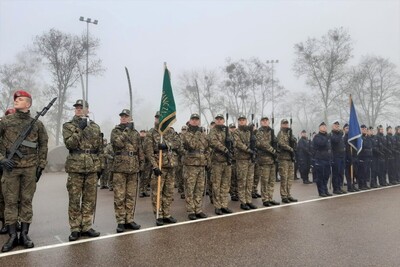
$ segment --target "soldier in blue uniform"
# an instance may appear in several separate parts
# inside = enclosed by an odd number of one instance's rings
[[[315,164],[314,166],[316,173],[316,180],[319,196],[323,197],[332,196],[328,191],[328,187],[327,186],[330,174],[331,174],[331,168],[330,163],[332,159],[331,146],[330,139],[327,133],[327,128],[325,122],[322,122],[319,126],[319,133],[314,136],[313,140],[313,144]]]

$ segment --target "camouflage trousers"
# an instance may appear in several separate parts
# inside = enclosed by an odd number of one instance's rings
[[[175,170],[175,177],[178,190],[178,193],[182,194],[183,192],[184,194],[184,184],[183,171],[183,167],[182,165],[178,165]]]
[[[252,201],[252,190],[254,178],[254,163],[252,163],[250,159],[248,160],[237,160],[236,163],[237,174],[238,184],[238,195],[239,199],[242,204],[251,203]]]
[[[0,220],[4,220],[4,209],[5,207],[3,194],[2,189],[2,182],[0,182],[0,216]],[[2,170],[0,170],[0,181],[1,181],[2,174]]]
[[[96,199],[97,189],[97,173],[68,173],[67,188],[69,196],[69,204],[68,211],[70,228],[71,232],[78,231],[78,232],[83,231],[83,232],[87,231],[91,228],[92,224]]]
[[[36,190],[36,166],[33,167],[21,168],[15,168],[10,172],[6,170],[3,170],[3,175],[1,179],[2,186],[1,184],[3,194],[5,207],[4,210],[5,224],[10,225],[16,223],[18,220],[22,222],[31,223],[33,214],[32,205],[33,196]]]
[[[173,200],[174,189],[175,173],[175,168],[162,168],[162,174],[160,178],[160,195],[159,218],[167,218],[171,216],[170,211]],[[158,177],[153,174],[150,182],[152,193],[151,200],[152,198],[152,205],[154,214],[156,214],[157,208],[157,197]]]
[[[143,171],[141,171],[140,176],[140,180],[139,193],[146,193],[149,185],[151,182],[152,172],[152,168],[151,164],[146,164]]]
[[[290,160],[280,160],[279,163],[279,174],[281,178],[281,182],[280,191],[281,198],[286,198],[291,197],[290,188],[291,190],[292,183],[294,179],[294,163]]]
[[[206,177],[205,166],[191,166],[185,165],[183,168],[183,173],[185,180],[186,207],[188,213],[198,213],[202,212],[202,207],[203,195],[205,187],[205,181]]]
[[[100,186],[108,186],[108,182],[110,173],[110,171],[107,167],[105,170],[104,168],[104,171],[100,178]]]
[[[113,176],[114,203],[114,208],[117,224],[121,224],[130,223],[134,221],[134,208],[136,204],[136,197],[138,182],[138,173],[133,173],[131,174],[115,172],[114,171]]]
[[[233,161],[232,164],[231,173],[231,177],[230,194],[232,196],[237,196],[238,194],[237,174],[236,167],[236,161]]]
[[[253,184],[252,193],[257,193],[257,189],[260,182],[260,171],[257,169],[259,169],[259,165],[257,164],[255,164],[254,171],[254,177]]]
[[[227,164],[226,162],[212,162],[211,176],[213,197],[213,204],[216,209],[227,208],[228,206],[229,189],[230,189],[232,166]]]
[[[261,184],[261,192],[262,202],[271,201],[273,200],[274,187],[275,183],[275,175],[276,171],[274,162],[271,164],[256,165],[255,176],[256,174],[259,178],[260,176]]]

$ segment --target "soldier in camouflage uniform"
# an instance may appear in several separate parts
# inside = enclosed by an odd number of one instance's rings
[[[111,143],[113,147],[114,154],[113,173],[114,207],[117,224],[117,233],[125,232],[125,229],[138,230],[141,226],[134,222],[134,211],[136,203],[136,197],[138,184],[139,172],[144,164],[144,156],[139,133],[134,127],[133,123],[131,120],[131,112],[127,109],[123,109],[119,115],[120,117],[120,124],[115,127],[111,133]]]
[[[176,167],[176,180],[178,191],[178,192],[180,195],[181,199],[185,199],[184,186],[183,167],[182,161],[183,157],[182,155],[179,155],[178,161],[178,165]],[[180,143],[182,139],[182,134],[186,132],[187,131],[187,126],[182,126],[181,131],[181,132],[179,135]]]
[[[236,162],[237,175],[238,185],[238,193],[239,199],[241,203],[240,208],[244,210],[254,209],[258,208],[252,202],[252,190],[254,178],[254,164],[251,159],[255,151],[250,149],[250,138],[251,136],[250,127],[254,127],[253,125],[247,126],[247,118],[243,115],[239,115],[238,119],[239,125],[238,129],[233,133]]]
[[[107,159],[106,157],[108,156],[104,153],[101,155],[101,159],[102,163],[101,166],[104,166],[104,170],[102,172],[100,179],[100,189],[106,189],[109,187],[107,186],[108,180],[108,173],[106,170]],[[103,139],[103,151],[105,151],[105,149],[107,145],[107,139]]]
[[[264,207],[265,206],[279,205],[280,203],[274,200],[273,201],[273,196],[275,181],[275,161],[274,159],[277,155],[277,151],[273,148],[272,143],[275,138],[272,134],[271,129],[269,125],[269,117],[262,117],[260,121],[261,126],[258,130],[256,134],[257,161],[256,162],[258,175],[261,181],[261,196]]]
[[[150,162],[146,156],[145,160],[144,167],[143,171],[140,172],[140,178],[139,197],[141,198],[150,196],[148,192],[147,191],[150,184],[150,180],[152,172],[152,166]],[[147,134],[145,130],[141,130],[140,133],[141,142],[143,150],[144,152],[145,139]]]
[[[226,140],[232,140],[229,132],[224,125],[225,120],[223,114],[217,114],[215,118],[215,126],[211,130],[209,136],[209,141],[211,150],[211,177],[213,197],[213,202],[215,209],[215,213],[220,216],[224,213],[233,213],[228,207],[228,199],[231,180],[231,175],[232,168],[231,164],[232,156],[232,151],[230,151],[226,145]],[[226,136],[226,132],[228,133],[228,137]]]
[[[33,212],[32,207],[32,200],[36,189],[36,185],[47,163],[48,141],[47,131],[41,121],[36,121],[30,133],[19,148],[22,157],[15,155],[10,159],[7,158],[9,151],[16,140],[21,133],[32,121],[29,110],[32,104],[32,97],[28,92],[20,90],[14,93],[14,107],[16,112],[3,118],[0,122],[0,163],[3,169],[3,175],[1,180],[5,206],[4,214],[5,218],[5,223],[8,227],[10,239],[2,246],[2,252],[6,252],[12,250],[18,243],[26,248],[33,248],[34,244],[28,235],[30,225],[32,221]],[[21,232],[19,240],[16,230],[17,220],[21,220]]]
[[[2,183],[0,182],[0,220],[2,224],[2,226],[0,229],[0,234],[7,234],[8,232],[7,226],[6,226],[4,218],[4,210],[5,208],[4,203],[4,199],[2,191]],[[7,116],[15,113],[15,109],[14,108],[10,108],[8,109],[7,109],[4,115]],[[3,171],[1,164],[0,166],[0,181],[1,179]],[[0,139],[0,148],[1,146],[1,137]],[[0,120],[1,122],[1,117]],[[17,227],[18,229],[18,224]]]
[[[69,205],[68,209],[70,232],[69,241],[76,241],[81,236],[97,237],[101,233],[91,228],[95,209],[97,194],[97,181],[101,174],[101,163],[100,156],[103,152],[103,143],[100,128],[95,122],[87,118],[88,110],[83,108],[83,100],[77,100],[73,106],[75,115],[72,120],[63,124],[63,135],[64,143],[69,152],[66,160],[65,169],[68,174],[67,187],[69,198]],[[88,108],[88,102],[85,106]]]
[[[297,199],[293,198],[290,191],[294,177],[294,164],[293,157],[295,152],[293,147],[289,144],[293,144],[295,141],[292,135],[292,140],[290,140],[290,133],[291,129],[290,129],[288,124],[288,120],[284,119],[281,122],[281,129],[277,135],[278,143],[278,147],[280,148],[280,152],[278,153],[279,169],[279,174],[281,178],[281,183],[280,192],[283,203],[297,202]]]
[[[160,143],[161,139],[161,135],[158,131],[159,123],[159,112],[157,112],[155,116],[155,123],[154,128],[150,129],[145,140],[145,154],[151,165],[153,170],[153,175],[151,179],[152,200],[152,204],[154,215],[157,211],[158,176],[160,176],[160,203],[159,216],[156,220],[156,225],[160,226],[166,223],[176,223],[177,221],[170,213],[171,205],[173,200],[175,176],[175,168],[178,163],[178,153],[182,153],[182,149],[178,134],[177,134],[171,126],[164,132],[162,143]],[[159,160],[160,150],[162,150],[162,162],[161,171],[159,168]]]
[[[205,181],[206,177],[205,168],[207,164],[208,152],[209,144],[206,135],[201,131],[201,127],[199,127],[200,121],[200,117],[197,113],[191,114],[188,131],[182,135],[182,143],[186,152],[183,161],[184,166],[183,171],[184,178],[185,180],[186,207],[188,214],[188,218],[191,220],[195,220],[198,218],[206,218],[207,216],[202,210],[203,195],[205,187]]]
[[[114,152],[111,143],[108,143],[104,150],[105,160],[105,176],[107,180],[107,185],[110,191],[113,191],[113,176],[112,169],[114,157]]]
[[[232,157],[232,161],[231,174],[232,172],[231,179],[230,192],[231,200],[234,201],[239,201],[238,194],[237,178],[236,165],[236,158],[234,152]],[[236,125],[233,123],[232,122],[229,126],[229,130],[231,135],[233,136],[233,132],[236,131]]]

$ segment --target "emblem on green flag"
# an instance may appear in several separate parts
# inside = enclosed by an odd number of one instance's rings
[[[161,135],[176,121],[176,108],[172,89],[170,77],[170,74],[166,66],[165,67],[162,92],[162,94],[160,108],[159,127],[159,131]]]

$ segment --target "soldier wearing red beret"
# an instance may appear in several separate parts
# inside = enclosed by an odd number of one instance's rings
[[[19,148],[20,155],[16,154],[12,158],[8,158],[7,150],[9,151],[20,134],[33,120],[30,115],[30,108],[32,104],[32,97],[27,91],[19,90],[14,93],[14,105],[15,113],[4,117],[0,124],[0,139],[3,143],[0,147],[0,163],[3,168],[3,173],[2,182],[5,204],[4,216],[5,214],[5,223],[8,227],[10,238],[2,247],[2,252],[6,252],[11,250],[19,244],[27,248],[33,248],[34,244],[28,235],[29,227],[32,220],[32,201],[36,188],[36,184],[40,177],[47,163],[48,139],[47,133],[45,128],[41,121],[37,120],[34,125],[30,133]],[[19,239],[16,230],[18,218],[21,222],[21,233]]]

